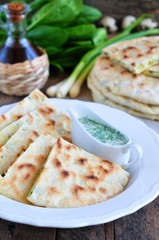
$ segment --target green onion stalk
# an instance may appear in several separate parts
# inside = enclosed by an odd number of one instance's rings
[[[79,94],[83,83],[87,77],[93,66],[95,62],[95,57],[84,69],[77,79],[76,80],[72,87],[71,88],[69,92],[70,97],[72,98],[76,98]]]
[[[99,46],[89,51],[82,57],[80,61],[74,69],[70,76],[59,83],[54,85],[51,87],[47,89],[47,94],[50,96],[55,96],[55,95],[60,98],[64,98],[68,93],[70,93],[70,97],[74,98],[77,97],[80,91],[81,86],[91,70],[94,64],[95,60],[101,53],[103,49],[104,48],[114,43],[116,43],[122,41],[128,40],[149,35],[155,35],[159,34],[159,28],[142,31],[135,33],[131,33],[131,31],[135,28],[141,23],[143,19],[150,17],[150,14],[143,14],[124,30],[119,34],[107,40]],[[75,88],[76,92],[74,94],[74,90]],[[51,90],[52,87],[54,91]]]

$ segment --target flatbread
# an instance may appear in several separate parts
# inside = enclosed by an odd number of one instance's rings
[[[10,110],[1,116],[0,117],[0,130],[7,126],[13,122],[19,119],[36,108],[39,105],[47,99],[46,95],[43,94],[40,90],[36,89],[33,91],[26,97],[21,101],[14,107]]]
[[[26,120],[28,115],[26,115],[16,121],[12,123],[0,130],[0,147],[2,147],[9,139],[20,127]]]
[[[26,151],[16,160],[8,170],[4,177],[0,177],[0,193],[12,199],[25,203],[29,203],[27,199],[26,198],[32,186],[38,175],[42,169],[44,163],[49,153],[51,148],[56,140],[52,137],[50,135],[46,134],[47,135],[41,135],[32,143],[30,145]]]
[[[109,46],[103,49],[103,52],[112,60],[116,62],[130,71],[135,74],[139,74],[143,72],[144,70],[148,69],[152,66],[159,63],[159,37],[157,36],[152,36],[148,37],[145,37],[119,42]]]
[[[144,75],[145,74],[135,75],[133,74],[129,71],[119,65],[115,64],[108,58],[102,54],[97,60],[91,72],[91,74],[95,76],[98,80],[98,83],[103,90],[107,92],[107,90],[111,91],[114,94],[129,98],[130,99],[134,100],[140,103],[146,104],[153,107],[152,114],[156,112],[157,113],[158,113],[159,103],[159,80],[156,78],[149,77]]]
[[[58,139],[59,135],[55,129],[55,127],[48,121],[47,121],[36,112],[32,113],[28,113],[29,116],[25,123],[22,124],[22,125],[14,135],[7,141],[5,145],[0,148],[0,174],[4,174],[7,170],[16,160],[28,147],[40,134],[45,133],[51,134],[54,137]]]
[[[80,207],[95,204],[104,201],[113,197],[122,192],[128,183],[129,179],[129,173],[121,168],[121,167],[108,161],[91,154],[66,141],[61,138],[60,137],[54,145],[52,149],[41,173],[30,192],[27,198],[30,202],[36,205],[40,206],[58,208],[67,208]]]
[[[71,141],[71,127],[72,129],[71,119],[65,114],[61,112],[57,109],[51,104],[50,105],[48,101],[44,101],[40,106],[38,106],[32,111],[30,113],[37,113],[36,115],[38,114],[46,120],[51,122],[54,126],[58,132],[60,136],[67,140]],[[28,116],[28,114],[25,114],[25,115],[16,121],[15,121],[4,128],[0,130],[0,147],[4,145],[9,139],[20,127],[26,120]]]
[[[113,101],[108,98],[104,95],[103,94],[96,86],[89,81],[89,87],[92,93],[93,100],[98,103],[104,104],[111,107],[124,111],[130,114],[135,116],[144,118],[152,120],[156,120],[159,121],[159,115],[148,114],[141,112],[137,111],[126,106]]]
[[[44,102],[44,103],[40,105],[37,109],[37,112],[42,115],[45,119],[49,121],[53,124],[60,136],[66,140],[71,141],[71,133],[72,125],[71,120],[67,115],[63,113],[54,106],[47,101]]]
[[[159,78],[159,64],[158,64],[154,66],[153,66],[150,68],[144,71],[144,74],[151,77]]]
[[[88,78],[88,86],[91,90],[93,84],[93,88],[97,88],[107,99],[111,100],[116,103],[132,109],[132,110],[140,112],[144,114],[153,115],[159,115],[159,105],[151,105],[138,102],[140,101],[135,101],[135,100],[128,97],[120,96],[122,95],[112,93],[109,89],[105,88],[104,89],[100,83],[99,85],[99,81],[97,77],[92,73]]]

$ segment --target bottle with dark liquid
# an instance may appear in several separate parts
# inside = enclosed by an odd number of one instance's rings
[[[1,47],[0,52],[0,62],[5,64],[10,63],[8,64],[13,64],[26,61],[27,60],[31,60],[37,57],[42,55],[42,53],[39,48],[35,46],[28,41],[26,37],[26,29],[27,25],[26,21],[27,13],[28,13],[30,9],[29,5],[15,2],[14,2],[0,6],[0,11],[5,13],[7,19],[6,28],[8,36],[3,46]]]
[[[5,25],[8,35],[6,40],[4,44],[0,50],[0,91],[6,94],[11,95],[22,96],[28,94],[36,88],[40,89],[43,88],[48,79],[49,73],[49,60],[45,49],[40,48],[35,46],[28,41],[26,37],[26,32],[27,22],[26,20],[27,14],[30,10],[29,5],[18,2],[14,2],[0,6],[0,13],[4,12],[7,20]],[[1,14],[0,16],[1,27],[2,25]]]

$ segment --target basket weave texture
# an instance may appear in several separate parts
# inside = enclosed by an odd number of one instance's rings
[[[8,64],[0,63],[0,91],[8,95],[22,96],[28,94],[36,88],[40,89],[44,86],[48,79],[49,73],[49,62],[48,57],[44,49],[41,49],[42,53],[42,55],[32,60],[28,60],[20,63],[10,64]]]

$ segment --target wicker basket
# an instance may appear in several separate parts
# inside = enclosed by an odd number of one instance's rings
[[[8,64],[0,63],[0,91],[8,95],[12,95],[21,96],[29,94],[30,92],[36,88],[41,89],[45,84],[48,79],[49,73],[49,62],[48,57],[44,49],[41,49],[41,50],[43,54],[35,59],[14,64]]]

